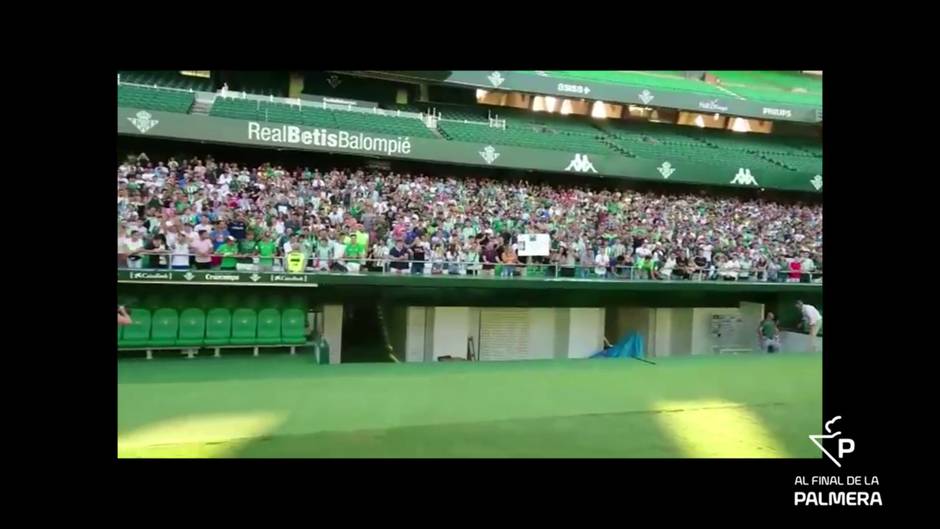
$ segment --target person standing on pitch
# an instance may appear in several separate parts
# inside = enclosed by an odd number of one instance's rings
[[[797,301],[796,306],[801,312],[804,324],[807,327],[810,340],[810,344],[809,348],[810,352],[816,352],[816,338],[817,334],[821,328],[822,322],[822,317],[819,311],[812,305],[806,304],[801,301]]]
[[[758,334],[760,341],[762,351],[769,353],[774,353],[779,351],[780,347],[779,336],[780,332],[772,312],[768,312],[765,318],[761,323],[758,329]]]

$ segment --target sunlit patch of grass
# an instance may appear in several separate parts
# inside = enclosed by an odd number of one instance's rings
[[[744,405],[722,400],[704,400],[702,401],[670,402],[661,402],[656,407],[664,412],[657,414],[657,421],[681,452],[683,457],[702,458],[785,458],[790,457],[779,440],[775,438],[757,415]]]
[[[184,416],[149,424],[118,436],[118,457],[195,457],[200,458],[229,456],[246,441],[260,437],[271,432],[284,422],[286,416],[283,412],[251,412]]]

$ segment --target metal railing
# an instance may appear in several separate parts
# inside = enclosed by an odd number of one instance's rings
[[[346,257],[321,259],[314,255],[307,255],[304,267],[305,273],[380,273],[385,274],[471,276],[511,278],[516,277],[535,277],[565,279],[595,279],[646,281],[679,280],[796,283],[822,283],[822,270],[803,271],[779,270],[775,274],[765,270],[734,268],[728,269],[712,266],[702,268],[695,266],[668,269],[618,265],[543,263],[463,261],[432,258],[425,260],[396,259],[391,257],[375,258],[352,258]],[[214,252],[208,255],[174,253],[169,251],[141,250],[127,254],[118,254],[118,268],[129,270],[151,270],[172,269],[177,270],[218,269],[249,272],[263,271],[289,272],[285,255],[263,257],[256,254],[222,254]],[[235,260],[234,266],[222,268],[223,259]],[[149,263],[145,263],[144,256],[150,257]]]
[[[151,85],[122,81],[118,73],[117,85],[197,94],[197,99],[210,102],[214,102],[216,98],[250,100],[255,101],[259,110],[261,102],[283,104],[301,109],[310,108],[349,112],[387,117],[400,117],[418,119],[423,119],[423,114],[419,113],[397,110],[384,109],[377,107],[359,107],[351,104],[347,104],[327,102],[328,97],[324,95],[320,103],[299,98],[291,98],[268,95],[251,94],[245,91],[238,91],[221,88],[215,92],[211,92],[189,89],[182,89],[163,86],[155,84]]]
[[[185,89],[170,87],[154,84],[150,85],[130,82],[120,80],[120,74],[118,74],[117,84],[120,86],[126,86],[160,90],[187,93],[194,93],[201,92],[191,89]]]

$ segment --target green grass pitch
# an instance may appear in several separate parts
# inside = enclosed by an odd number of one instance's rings
[[[822,362],[819,354],[755,354],[730,356],[703,355],[655,359],[657,366],[627,359],[377,364],[315,365],[311,358],[285,356],[139,360],[118,361],[118,457],[447,457],[784,458],[817,458],[821,455],[806,436],[820,431],[822,420]]]

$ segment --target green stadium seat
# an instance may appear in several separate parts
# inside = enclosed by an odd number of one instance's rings
[[[282,343],[289,344],[302,344],[306,343],[305,330],[305,315],[304,310],[293,308],[282,311],[282,324],[281,335]]]
[[[231,342],[232,322],[232,316],[230,310],[225,308],[212,308],[207,314],[204,344],[208,346],[218,346],[227,345]]]
[[[197,347],[203,345],[205,340],[206,322],[206,318],[205,314],[201,309],[195,308],[187,308],[180,313],[179,332],[177,345],[188,347]]]
[[[232,315],[232,331],[230,344],[235,345],[252,345],[256,343],[257,335],[257,316],[254,310],[247,308],[239,308],[234,311]]]
[[[195,94],[191,92],[139,86],[122,85],[118,85],[118,106],[179,113],[188,113],[195,100]]]
[[[258,312],[257,335],[255,343],[264,345],[281,344],[281,314],[276,308],[266,308]]]
[[[213,85],[210,79],[185,76],[176,71],[120,71],[120,78],[122,82],[146,85],[158,85],[164,87],[211,92],[213,89]]]
[[[151,312],[146,309],[132,309],[131,314],[132,324],[124,327],[119,344],[119,348],[141,348],[147,346],[150,340],[151,322]]]
[[[177,311],[171,308],[162,308],[155,311],[153,315],[151,334],[150,340],[147,345],[153,347],[172,347],[177,345],[179,322],[179,317]]]

